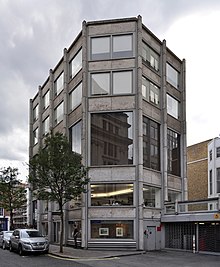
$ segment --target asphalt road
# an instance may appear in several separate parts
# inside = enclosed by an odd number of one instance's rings
[[[207,266],[216,267],[220,267],[220,256],[199,254],[194,254],[187,252],[166,251],[158,252],[147,252],[146,254],[129,256],[117,257],[110,258],[106,259],[100,259],[96,258],[90,259],[61,259],[51,255],[32,255],[20,256],[16,253],[5,250],[0,249],[0,267],[44,267],[48,266],[57,267],[149,267],[198,267],[209,267]]]

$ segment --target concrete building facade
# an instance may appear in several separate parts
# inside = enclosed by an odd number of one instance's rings
[[[161,217],[165,203],[177,200],[187,200],[186,155],[186,123],[185,100],[185,60],[180,60],[171,50],[167,48],[165,40],[161,42],[142,22],[142,17],[132,18],[87,22],[82,22],[82,30],[69,48],[64,50],[64,55],[55,68],[50,70],[49,76],[34,98],[30,100],[30,158],[34,156],[42,145],[45,134],[51,130],[63,132],[69,138],[73,150],[82,154],[84,165],[89,167],[90,182],[88,186],[88,192],[76,201],[72,201],[65,206],[65,245],[73,242],[72,232],[74,223],[81,229],[81,244],[82,248],[101,247],[130,248],[151,250],[163,247],[164,241],[162,235]],[[59,242],[60,222],[56,203],[48,203],[35,200],[30,196],[30,206],[29,223],[36,225],[44,233],[48,235],[51,242]]]

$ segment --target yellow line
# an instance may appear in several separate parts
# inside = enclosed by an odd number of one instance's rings
[[[103,258],[67,258],[56,256],[50,254],[47,256],[61,260],[70,261],[106,261],[119,259],[119,257]]]

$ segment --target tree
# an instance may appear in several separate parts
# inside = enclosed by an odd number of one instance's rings
[[[27,202],[26,191],[26,190],[23,184],[19,181],[17,177],[19,173],[17,168],[8,167],[6,168],[2,168],[0,172],[0,206],[10,213],[10,230],[14,229],[13,216],[13,210],[16,209],[20,208]]]
[[[76,198],[86,191],[86,186],[90,180],[87,176],[87,169],[82,164],[82,156],[72,151],[67,137],[62,134],[57,132],[56,134],[51,133],[45,138],[44,142],[45,146],[39,149],[38,154],[31,159],[29,163],[30,171],[29,181],[32,185],[34,193],[37,199],[42,200],[54,201],[58,203],[59,207],[59,212],[61,224],[60,241],[60,252],[63,252],[64,219],[64,214],[63,209],[65,204],[71,200]]]

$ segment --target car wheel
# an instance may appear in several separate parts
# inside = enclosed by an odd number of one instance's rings
[[[12,252],[13,252],[13,248],[11,242],[9,245],[9,251]]]
[[[19,255],[21,256],[25,253],[23,253],[22,245],[19,245],[18,250]]]
[[[2,249],[5,250],[6,249],[6,245],[4,241],[3,241],[2,245]]]

